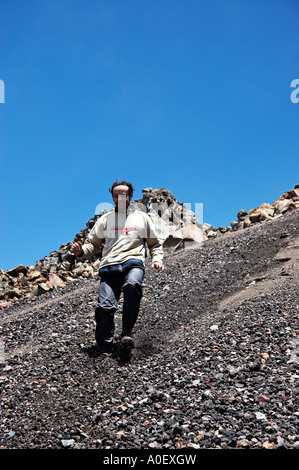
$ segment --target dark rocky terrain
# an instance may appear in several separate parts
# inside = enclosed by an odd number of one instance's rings
[[[130,360],[125,363],[116,357],[102,358],[95,347],[93,318],[99,284],[98,277],[82,279],[34,298],[22,300],[0,310],[0,334],[2,349],[2,361],[0,373],[1,395],[0,449],[281,449],[299,449],[298,371],[299,353],[298,326],[299,294],[299,210],[294,209],[281,217],[212,239],[205,241],[202,246],[165,254],[165,273],[153,273],[148,263],[141,310],[135,333],[136,346]],[[119,325],[120,313],[115,317]]]

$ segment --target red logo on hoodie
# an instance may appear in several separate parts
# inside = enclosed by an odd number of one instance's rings
[[[128,236],[130,231],[136,230],[136,227],[126,227],[122,229],[118,228],[113,229],[116,230],[122,230],[121,235],[126,236]]]

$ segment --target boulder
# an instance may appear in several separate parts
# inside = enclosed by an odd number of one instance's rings
[[[27,268],[25,267],[26,266],[20,265],[7,271],[6,272],[7,275],[14,277],[18,277],[20,273],[26,274],[27,272]]]
[[[282,214],[286,212],[289,208],[289,207],[292,203],[292,200],[288,199],[279,199],[278,201],[274,201],[273,203],[274,211],[275,214]]]
[[[10,289],[8,289],[4,292],[3,299],[3,300],[7,300],[10,299],[14,300],[18,299],[22,297],[24,293],[23,294],[22,290],[16,287]]]
[[[53,289],[53,287],[50,282],[43,282],[45,283],[38,284],[33,291],[33,295],[39,296],[44,294],[44,293],[48,292]]]
[[[295,198],[299,197],[299,188],[296,188],[292,189],[289,193],[289,194],[291,198]]]
[[[29,281],[33,281],[40,277],[41,273],[40,267],[34,266],[29,266],[27,273],[27,278]]]
[[[244,221],[245,218],[248,214],[246,210],[242,209],[238,212],[237,217],[239,221]]]
[[[195,225],[195,224],[191,224],[173,232],[173,233],[169,234],[168,238],[164,242],[163,246],[166,247],[175,249],[180,248],[185,248],[199,244],[208,239],[208,238],[204,231]]]
[[[48,279],[52,287],[64,287],[66,284],[58,275],[50,271]]]
[[[173,235],[179,238],[184,239],[190,239],[197,243],[201,243],[206,240],[207,240],[207,236],[205,234],[203,230],[194,224],[193,224],[186,226],[174,232]]]
[[[242,222],[239,221],[241,220],[235,220],[237,221],[232,221],[231,223],[231,227],[233,231],[237,231],[241,226]]]
[[[249,213],[249,218],[251,222],[256,223],[254,222],[259,222],[267,220],[269,220],[273,217],[274,213],[274,209],[272,205],[266,203],[262,203],[257,209],[254,209],[254,211]]]

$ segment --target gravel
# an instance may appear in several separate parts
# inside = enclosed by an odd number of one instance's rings
[[[141,309],[134,336],[136,344],[130,359],[125,363],[117,357],[104,358],[99,356],[94,340],[94,310],[97,304],[99,277],[82,280],[34,299],[19,302],[0,311],[0,335],[2,350],[0,369],[1,398],[0,449],[282,449],[299,449],[298,371],[299,355],[298,324],[299,296],[299,211],[295,210],[280,218],[207,241],[199,248],[165,254],[165,273],[159,274],[152,271],[148,262]],[[117,328],[121,327],[119,312],[116,316]]]

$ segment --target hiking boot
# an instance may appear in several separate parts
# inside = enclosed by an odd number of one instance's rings
[[[103,341],[99,341],[98,344],[99,353],[104,356],[108,356],[112,355],[113,349],[113,343],[111,342]]]
[[[134,342],[131,336],[127,334],[122,334],[120,341],[119,348],[119,354],[122,356],[130,356],[130,354],[132,350],[134,347]]]

